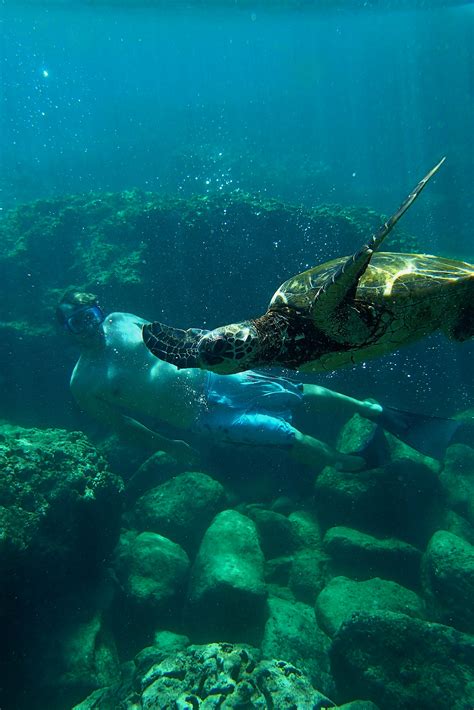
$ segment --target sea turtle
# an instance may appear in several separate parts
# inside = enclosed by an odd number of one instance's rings
[[[210,331],[195,329],[180,330],[156,322],[143,326],[143,340],[154,355],[181,368],[197,367],[223,374],[229,374],[260,366],[275,365],[307,371],[329,371],[386,354],[439,329],[455,340],[464,340],[474,336],[474,264],[428,255],[377,251],[384,239],[442,164],[444,157],[421,181],[396,212],[360,250],[350,257],[340,257],[294,276],[280,286],[271,300],[267,311],[262,317],[220,327]]]

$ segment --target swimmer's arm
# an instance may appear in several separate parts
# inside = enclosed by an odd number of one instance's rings
[[[197,458],[197,453],[185,441],[170,439],[149,428],[135,419],[122,413],[106,402],[95,396],[90,398],[76,398],[80,407],[98,421],[114,431],[125,443],[142,448],[146,448],[163,451],[186,464],[195,463]]]

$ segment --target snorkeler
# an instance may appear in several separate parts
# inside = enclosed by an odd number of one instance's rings
[[[72,374],[70,384],[72,393],[81,409],[112,430],[127,443],[168,453],[185,465],[195,465],[199,455],[184,438],[191,432],[215,443],[250,445],[286,449],[293,459],[318,470],[327,464],[346,470],[360,470],[366,463],[361,455],[345,454],[292,426],[293,417],[298,409],[310,415],[317,413],[344,412],[349,417],[355,413],[378,422],[395,434],[409,430],[405,413],[385,408],[373,401],[361,401],[313,384],[301,384],[279,377],[273,377],[250,371],[228,376],[222,376],[196,369],[180,369],[153,356],[143,343],[140,329],[147,321],[132,314],[115,312],[105,316],[94,294],[69,290],[57,306],[57,319],[80,347],[81,354]],[[170,438],[147,426],[141,419],[159,429],[176,432],[178,438]]]

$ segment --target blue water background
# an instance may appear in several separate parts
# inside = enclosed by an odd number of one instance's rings
[[[403,221],[403,227],[417,236],[422,251],[474,260],[472,228],[474,169],[474,7],[471,3],[433,9],[398,10],[387,1],[374,9],[363,3],[323,12],[257,4],[227,9],[215,2],[212,6],[161,8],[71,3],[6,3],[2,9],[2,193],[5,207],[40,197],[96,190],[142,189],[182,195],[243,188],[308,206],[329,202],[367,206],[389,214],[431,165],[447,154],[446,165]],[[456,345],[437,336],[384,360],[317,380],[357,395],[387,397],[395,404],[446,414],[472,405],[472,344]],[[236,319],[260,313],[272,293],[264,292],[253,313],[240,312],[239,295],[244,287],[237,272],[229,274],[229,290],[233,293]],[[212,273],[196,273],[188,289],[208,289],[210,311],[221,295],[213,290]],[[294,243],[275,242],[283,266],[303,235],[294,234]],[[235,251],[239,259],[252,260],[251,240],[240,241],[236,234]],[[185,323],[178,304],[175,316],[181,325],[201,325],[205,314],[189,312],[190,322]],[[335,255],[330,243],[324,245],[324,259]],[[320,255],[307,255],[308,265],[320,260]]]

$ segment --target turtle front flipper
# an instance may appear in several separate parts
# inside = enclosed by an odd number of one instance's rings
[[[364,342],[370,334],[370,327],[354,308],[354,299],[358,283],[368,266],[373,253],[378,250],[384,240],[399,220],[414,202],[428,182],[446,160],[444,156],[418,184],[401,205],[397,211],[390,217],[361,249],[348,259],[320,286],[315,295],[313,315],[316,325],[325,333],[330,333],[331,337],[337,341]],[[337,322],[337,327],[334,331],[330,325]]]
[[[142,329],[142,337],[146,346],[154,356],[174,365],[180,369],[198,367],[199,343],[201,339],[208,331],[195,328],[186,329],[186,330],[168,326],[157,321],[152,323],[144,325]]]

